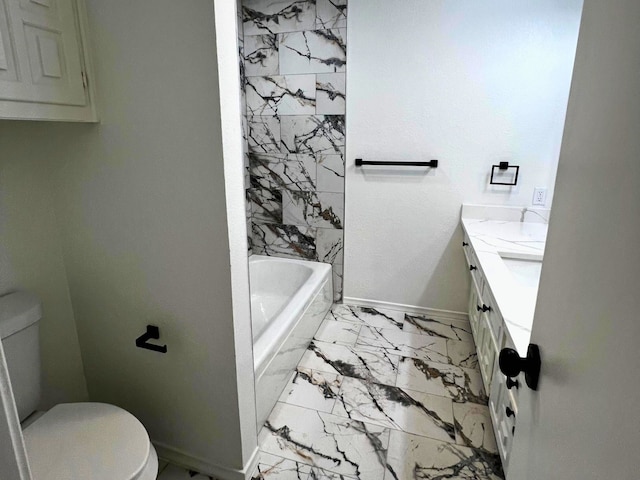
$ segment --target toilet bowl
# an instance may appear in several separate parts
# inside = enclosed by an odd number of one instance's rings
[[[0,298],[0,336],[5,352],[9,374],[20,419],[23,424],[23,435],[29,464],[33,480],[156,480],[159,459],[143,425],[130,413],[118,407],[102,403],[70,403],[56,405],[33,421],[23,422],[34,413],[40,394],[40,364],[38,334],[38,323],[42,315],[40,303],[36,296],[27,292],[16,292]]]
[[[156,453],[143,426],[133,415],[118,407],[100,403],[58,404],[24,429],[23,434],[28,458],[33,480],[87,479],[94,480],[155,480],[158,469],[158,461]]]

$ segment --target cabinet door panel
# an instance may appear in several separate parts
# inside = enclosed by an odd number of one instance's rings
[[[18,82],[17,62],[16,53],[14,42],[10,32],[7,6],[4,0],[0,0],[0,86],[4,87],[4,82]]]
[[[477,349],[480,368],[485,385],[486,391],[491,391],[492,374],[497,353],[497,347],[492,332],[485,314],[481,314],[479,318],[479,326],[478,324],[479,338],[480,342]]]
[[[0,7],[9,15],[5,26],[0,19],[3,40],[7,36],[13,48],[14,63],[17,67],[17,78],[11,79],[0,77],[0,99],[81,106],[86,104],[86,96],[82,74],[80,46],[78,40],[73,0],[0,0]]]
[[[477,348],[479,342],[478,323],[480,314],[477,310],[477,305],[482,303],[480,298],[474,281],[472,281],[470,292],[468,308],[470,325],[471,325],[474,342]]]
[[[490,413],[493,422],[497,445],[502,459],[505,470],[508,468],[508,461],[516,423],[517,413],[517,406],[514,401],[512,396],[513,390],[506,389],[506,379],[496,366],[493,378],[489,403]],[[507,407],[513,411],[513,415],[507,417]]]

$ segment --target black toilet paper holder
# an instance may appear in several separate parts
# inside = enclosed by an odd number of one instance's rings
[[[137,347],[146,349],[162,353],[167,353],[167,345],[156,345],[148,342],[148,340],[153,339],[159,339],[160,337],[159,327],[152,325],[147,325],[145,333],[136,339],[135,343]]]

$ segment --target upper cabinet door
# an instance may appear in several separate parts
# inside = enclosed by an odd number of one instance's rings
[[[76,106],[83,106],[87,104],[81,51],[73,0],[0,0],[0,100],[5,100]]]

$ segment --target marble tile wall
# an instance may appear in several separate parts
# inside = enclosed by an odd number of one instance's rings
[[[246,174],[247,212],[250,251],[255,254],[301,258],[333,264],[335,299],[340,300],[342,291],[344,212],[344,188],[346,33],[347,0],[243,0],[239,9],[240,63],[243,91]]]

